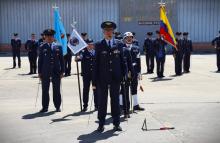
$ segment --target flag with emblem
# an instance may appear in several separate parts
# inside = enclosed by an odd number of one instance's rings
[[[58,8],[55,8],[54,11],[54,28],[56,32],[55,34],[55,38],[58,43],[62,45],[63,56],[64,55],[66,55],[67,51],[67,38],[64,26],[61,20],[60,14],[59,13]]]
[[[167,17],[166,12],[165,5],[160,5],[160,33],[163,37],[165,42],[166,42],[175,48],[176,48],[176,41],[173,33],[172,28]]]
[[[86,44],[86,43],[79,34],[76,30],[74,27],[70,37],[68,44],[68,46],[73,53],[74,54],[76,54],[82,50],[89,45]]]

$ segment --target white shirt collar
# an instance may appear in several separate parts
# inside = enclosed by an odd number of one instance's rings
[[[132,45],[133,44],[126,44],[127,47],[126,47],[130,52]]]
[[[113,46],[114,40],[113,38],[109,40],[106,39],[105,40],[108,46],[110,40],[111,48]]]

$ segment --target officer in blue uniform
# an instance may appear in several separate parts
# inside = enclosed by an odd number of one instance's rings
[[[79,56],[77,56],[76,60],[81,62],[82,71],[81,74],[83,78],[83,112],[86,112],[88,107],[89,95],[89,91],[91,83],[92,83],[94,99],[95,111],[98,110],[98,97],[96,88],[94,82],[94,73],[95,55],[95,51],[93,41],[92,39],[87,39],[86,42],[88,45],[88,47],[81,52]]]
[[[219,32],[219,36],[218,36],[214,39],[212,41],[212,45],[215,46],[216,50],[217,58],[217,69],[218,67],[217,72],[220,72],[220,30]]]
[[[28,52],[28,57],[30,65],[30,70],[29,74],[36,74],[37,66],[37,55],[38,43],[35,38],[35,34],[33,34],[35,33],[31,34],[31,39],[27,40],[27,42],[25,44],[25,48]]]
[[[110,21],[106,21],[101,24],[101,28],[103,29],[104,37],[104,39],[97,43],[96,42],[95,50],[96,54],[95,75],[95,79],[98,80],[94,83],[98,86],[99,94],[99,103],[98,112],[99,126],[97,130],[99,132],[103,132],[104,130],[105,120],[107,112],[107,107],[108,91],[110,91],[111,105],[111,114],[113,118],[114,130],[117,131],[122,131],[122,128],[120,126],[120,117],[119,96],[120,85],[125,73],[125,66],[123,58],[123,43],[113,38],[113,34],[115,29],[116,29],[116,24]]]
[[[184,32],[183,35],[183,43],[182,43],[183,45],[183,49],[184,53],[183,57],[184,67],[184,71],[185,73],[189,73],[190,72],[189,68],[190,70],[190,60],[191,54],[193,50],[192,43],[192,41],[188,39],[188,32]]]
[[[156,56],[157,68],[157,74],[158,78],[163,78],[164,76],[164,67],[166,56],[166,51],[165,46],[167,45],[166,43],[161,36],[159,31],[156,31],[157,37],[154,42]]]
[[[45,42],[40,48],[38,63],[38,70],[39,78],[41,79],[42,83],[42,108],[39,112],[43,113],[48,111],[49,101],[49,93],[50,81],[52,81],[53,87],[53,100],[56,110],[56,112],[60,112],[61,98],[60,88],[61,78],[63,77],[64,69],[64,61],[63,57],[62,48],[61,46],[54,42],[55,41],[54,37],[55,31],[52,29],[48,29],[44,31],[45,38]]]
[[[121,92],[123,101],[123,105],[125,118],[129,118],[130,117],[129,112],[130,103],[129,98],[129,87],[130,85],[132,99],[130,100],[133,100],[133,110],[137,110],[141,111],[145,110],[139,106],[137,92],[138,84],[138,80],[142,79],[141,78],[141,65],[140,52],[139,47],[133,44],[133,34],[130,32],[126,32],[124,35],[123,39],[124,43],[124,58],[126,66],[127,77],[125,81],[124,85],[120,86],[122,87]]]
[[[20,56],[21,42],[20,38],[18,38],[18,33],[14,33],[14,37],[15,38],[11,39],[12,52],[13,58],[13,68],[17,67],[16,66],[16,56],[18,59],[18,67],[21,68],[21,60]]]
[[[182,74],[182,68],[183,52],[183,44],[182,44],[183,42],[181,38],[182,33],[180,32],[176,32],[176,37],[177,47],[173,49],[173,54],[175,62],[175,72],[177,76],[183,75]]]
[[[145,39],[143,48],[146,56],[147,72],[147,74],[152,74],[154,70],[154,65],[155,55],[154,42],[152,38],[153,33],[152,32],[148,32],[147,34],[147,38]]]
[[[66,76],[71,76],[71,67],[72,57],[72,53],[70,49],[69,48],[68,46],[67,48],[67,53],[64,57],[65,67],[65,76],[68,77]],[[67,38],[69,41],[70,35],[70,34],[67,34]]]

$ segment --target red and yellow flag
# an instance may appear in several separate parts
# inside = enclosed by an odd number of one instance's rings
[[[166,42],[172,46],[176,48],[176,42],[172,29],[172,27],[171,27],[168,19],[166,13],[165,5],[161,5],[160,8],[160,33],[163,37],[165,42]]]

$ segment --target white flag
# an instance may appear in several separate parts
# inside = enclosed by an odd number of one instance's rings
[[[73,53],[74,54],[76,54],[89,45],[87,45],[87,44],[78,33],[74,28],[73,30],[70,37],[68,44],[68,46]]]

